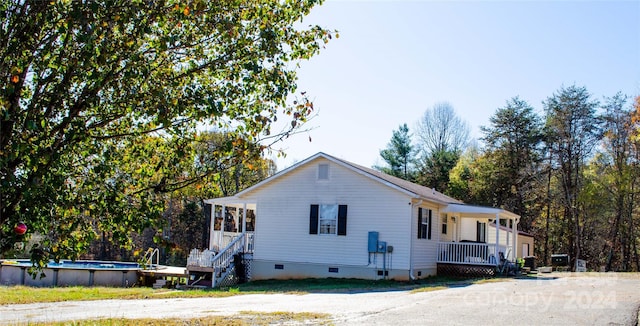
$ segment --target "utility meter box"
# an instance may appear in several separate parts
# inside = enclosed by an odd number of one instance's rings
[[[369,253],[373,253],[378,252],[377,246],[378,247],[379,232],[375,231],[369,231],[368,236],[368,251]]]
[[[387,245],[386,241],[378,241],[377,250],[377,252],[382,253],[386,253],[387,251]]]

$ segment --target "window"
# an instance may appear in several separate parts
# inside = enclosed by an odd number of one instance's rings
[[[432,209],[418,208],[418,230],[417,239],[431,239],[431,231],[432,213]]]
[[[319,215],[319,225],[320,229],[319,234],[336,234],[337,218],[338,209],[337,205],[320,205],[319,210],[320,208]]]
[[[448,219],[446,214],[442,214],[441,216],[442,222],[442,234],[447,234],[447,229]]]
[[[530,249],[529,244],[530,243],[523,243],[522,246],[522,257],[526,257],[530,256],[529,249]]]
[[[346,235],[347,221],[347,205],[325,204],[320,205],[311,205],[310,210],[309,234],[323,234]]]
[[[486,223],[484,223],[477,221],[477,242],[486,243]]]
[[[318,167],[318,180],[328,180],[329,178],[329,165],[327,164],[319,164]]]

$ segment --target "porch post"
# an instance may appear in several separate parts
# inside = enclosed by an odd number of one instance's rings
[[[513,230],[512,228],[513,235],[512,233],[513,241],[513,257],[515,262],[515,258],[517,258],[517,248],[518,250],[517,243],[517,233],[518,233],[517,229],[517,225],[519,220],[518,218],[514,218],[513,225]]]
[[[209,250],[213,250],[214,240],[215,220],[216,209],[216,205],[217,204],[213,203],[211,209],[211,215],[210,219],[211,219],[210,223],[209,246]]]
[[[500,218],[499,213],[496,213],[496,217],[495,221],[496,227],[495,226],[496,232],[496,237],[495,250],[494,254],[496,255],[496,263],[498,264],[500,263],[499,246],[499,234]]]
[[[218,246],[219,250],[222,250],[222,241],[224,236],[224,232],[226,221],[226,206],[224,203],[222,206],[222,211],[221,216],[222,214],[222,220],[221,224],[220,229],[218,240]]]
[[[245,201],[243,204],[243,219],[242,217],[243,222],[241,226],[241,232],[243,238],[244,236],[244,250],[246,253],[248,244],[246,240],[246,227],[247,209],[247,205]]]
[[[243,233],[245,233],[246,229],[246,224],[247,210],[247,206],[246,202],[244,203],[243,204],[243,216],[242,218],[243,222],[241,226],[240,232]]]

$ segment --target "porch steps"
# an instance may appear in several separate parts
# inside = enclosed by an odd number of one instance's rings
[[[187,261],[187,269],[189,281],[187,287],[192,287],[206,285],[209,287],[223,287],[239,283],[244,282],[248,279],[247,264],[247,259],[251,260],[252,255],[245,252],[245,241],[248,241],[252,248],[252,237],[248,237],[243,233],[232,240],[225,248],[220,251],[215,253],[208,250],[201,252],[196,249],[192,250]]]
[[[153,285],[151,286],[155,289],[164,288],[166,286],[167,282],[167,280],[165,279],[157,279]]]

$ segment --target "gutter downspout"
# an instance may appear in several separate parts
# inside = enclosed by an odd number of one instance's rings
[[[409,218],[411,227],[410,228],[411,232],[410,233],[410,240],[409,261],[410,267],[409,272],[409,276],[411,281],[415,281],[416,277],[414,276],[413,263],[413,245],[414,241],[413,234],[413,229],[414,225],[413,220],[413,207],[415,206],[419,207],[419,205],[421,205],[423,201],[421,198],[414,206],[410,203]]]

